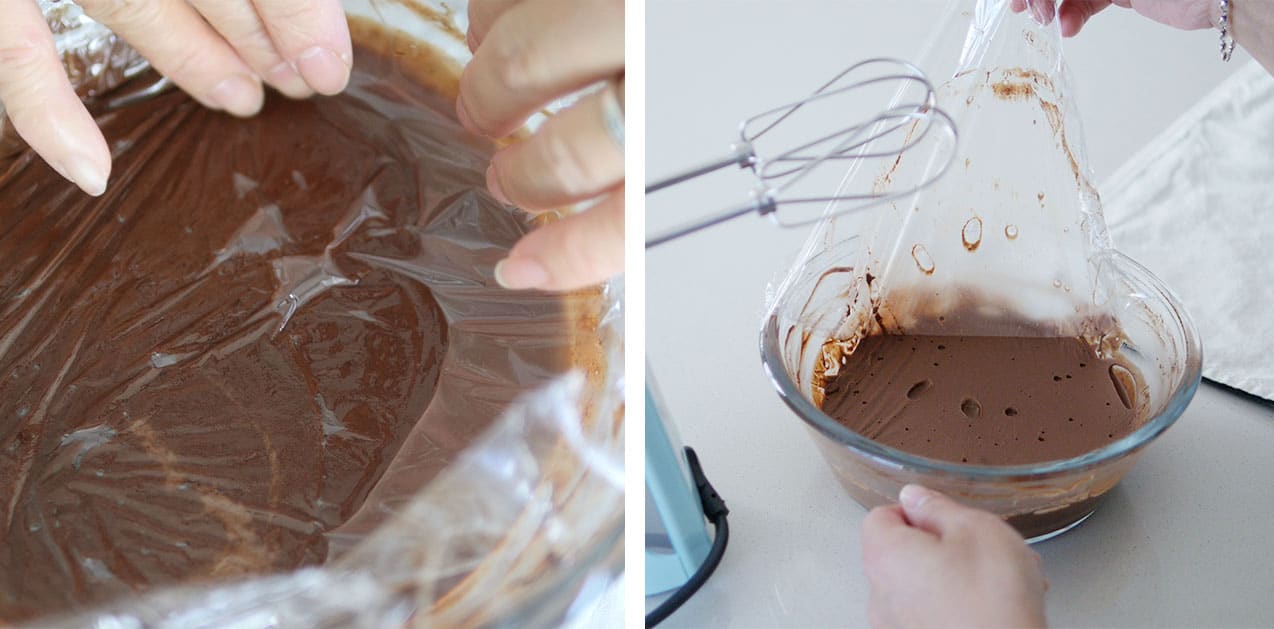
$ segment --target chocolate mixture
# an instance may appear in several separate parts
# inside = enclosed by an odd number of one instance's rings
[[[328,556],[324,534],[354,515],[418,421],[428,456],[415,461],[413,477],[422,484],[489,424],[508,400],[564,368],[570,332],[562,300],[541,295],[483,292],[480,279],[528,227],[522,218],[486,197],[483,186],[491,145],[464,132],[452,118],[453,100],[419,81],[437,70],[410,65],[437,62],[416,47],[385,54],[360,46],[350,90],[340,97],[292,102],[272,94],[260,116],[244,121],[206,110],[178,91],[120,108],[103,99],[93,106],[114,154],[114,171],[107,195],[95,200],[78,192],[28,150],[0,158],[0,509],[0,620],[16,620],[99,602],[157,584],[197,578],[222,578],[320,563]],[[488,316],[460,331],[443,315],[496,312],[504,299],[512,323]]]
[[[822,410],[858,434],[899,450],[938,460],[981,465],[1016,465],[1071,458],[1093,450],[1125,436],[1140,426],[1143,418],[1136,405],[1134,373],[1116,361],[1098,356],[1090,344],[1079,338],[1056,338],[877,335],[865,337],[826,384]]]

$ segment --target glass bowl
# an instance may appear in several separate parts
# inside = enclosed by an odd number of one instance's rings
[[[1100,501],[1131,469],[1145,447],[1181,417],[1201,381],[1201,350],[1197,332],[1175,296],[1145,268],[1114,250],[1103,252],[1093,261],[1097,279],[1094,292],[1101,302],[1096,305],[1112,316],[1126,338],[1116,352],[1124,363],[1136,367],[1144,379],[1141,399],[1147,410],[1145,423],[1125,437],[1074,458],[1025,465],[991,466],[947,462],[917,456],[879,443],[851,431],[821,411],[811,398],[814,365],[825,340],[841,340],[848,309],[863,306],[860,276],[853,271],[854,247],[833,246],[814,256],[785,282],[762,325],[761,350],[764,368],[783,401],[799,416],[841,484],[866,509],[895,502],[902,485],[917,483],[1003,517],[1031,542],[1041,541],[1071,529],[1090,516]]]

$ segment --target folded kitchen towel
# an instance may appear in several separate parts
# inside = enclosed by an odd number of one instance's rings
[[[1204,350],[1203,377],[1274,401],[1274,123],[1274,81],[1255,60],[1234,74],[1125,164],[1100,188],[1111,236],[1116,248],[1148,267],[1180,297],[1200,331]]]

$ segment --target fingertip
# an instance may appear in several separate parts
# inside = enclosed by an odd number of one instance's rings
[[[1068,14],[1064,14],[1060,20],[1060,32],[1063,37],[1073,37],[1079,33],[1083,26],[1084,22],[1084,18],[1080,15]]]
[[[1079,34],[1090,19],[1113,4],[1123,6],[1119,3],[1108,0],[1070,0],[1062,5],[1059,13],[1061,22],[1060,26],[1061,34],[1065,37],[1073,37]]]
[[[909,484],[899,492],[899,501],[905,518],[910,527],[928,532],[941,537],[946,530],[959,525],[959,504],[946,498],[944,494],[919,485]]]
[[[314,46],[307,49],[298,56],[295,63],[297,70],[308,85],[316,92],[326,95],[340,94],[348,84],[352,67],[352,54],[348,52],[339,53],[325,46]]]
[[[515,244],[497,271],[497,283],[510,288],[534,288],[551,291],[569,291],[594,286],[623,271],[624,257],[623,220],[624,213],[622,190],[618,190],[587,210],[570,214],[564,218],[540,226],[526,234]]]
[[[925,504],[932,498],[938,494],[922,486],[914,484],[908,484],[902,488],[899,494],[899,501],[905,511],[917,511],[923,509]]]
[[[546,268],[533,258],[525,257],[508,257],[497,262],[493,271],[494,278],[501,287],[513,290],[525,290],[542,288],[548,284],[551,278]]]
[[[242,75],[233,75],[217,83],[209,95],[210,99],[215,106],[235,116],[242,117],[252,117],[260,111],[264,103],[264,89],[260,81],[255,78]]]
[[[92,159],[82,155],[72,155],[67,158],[60,168],[54,168],[60,171],[63,176],[75,184],[88,195],[95,197],[101,196],[106,190],[109,174],[109,167],[103,168]]]
[[[292,0],[256,0],[252,3],[279,54],[296,72],[313,92],[329,96],[339,94],[348,86],[354,63],[354,54],[348,19],[339,0],[323,0],[299,3]]]
[[[104,138],[94,126],[92,130],[96,137],[72,147],[65,147],[54,149],[49,153],[41,152],[48,164],[64,178],[74,184],[89,196],[98,197],[106,192],[111,168],[111,157]]]

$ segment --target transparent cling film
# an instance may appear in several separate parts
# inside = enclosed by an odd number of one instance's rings
[[[1139,450],[1180,416],[1198,384],[1201,355],[1194,327],[1172,293],[1147,271],[1112,248],[1085,153],[1078,109],[1062,54],[1062,41],[1052,2],[1035,2],[1022,14],[1011,13],[1008,0],[952,0],[932,42],[917,64],[935,84],[936,103],[954,119],[960,138],[952,168],[929,187],[871,212],[838,214],[833,203],[774,293],[761,336],[766,367],[783,397],[812,430],[826,457],[852,495],[868,507],[893,500],[905,482],[922,482],[1005,516],[1029,538],[1050,534],[1081,521],[1130,468]],[[943,434],[929,420],[899,420],[926,395],[951,395],[965,374],[990,368],[969,366],[943,376],[939,365],[955,354],[936,354],[920,369],[905,370],[915,359],[889,362],[895,345],[918,356],[980,343],[983,357],[997,355],[1024,362],[1007,373],[1023,373],[1045,359],[1024,349],[1054,339],[1067,340],[1076,370],[1089,363],[1103,366],[1096,381],[1129,416],[1096,431],[1096,418],[1062,414],[1045,430],[1030,423],[1048,413],[1020,413],[1012,403],[991,408],[975,395],[957,396],[927,417],[949,416],[962,430]],[[930,177],[940,162],[912,150],[877,171],[850,168],[841,186],[908,189]],[[866,356],[885,361],[869,375],[922,374],[901,383],[897,400],[845,399],[862,392],[841,390]],[[1076,375],[1060,368],[1040,375],[1040,397],[1055,396]],[[1078,397],[1062,404],[1080,415]],[[833,394],[839,420],[828,415]]]
[[[201,108],[152,73],[136,54],[68,2],[45,3],[73,80],[106,133],[115,168],[107,195],[92,200],[62,182],[7,129],[0,154],[0,364],[4,446],[0,450],[0,491],[7,545],[0,555],[0,619],[56,626],[460,626],[555,623],[566,614],[584,585],[615,574],[622,533],[622,281],[570,294],[504,291],[495,284],[490,269],[535,222],[518,210],[502,207],[484,191],[491,144],[460,130],[451,113],[458,72],[467,59],[463,2],[347,1],[356,47],[355,77],[342,97],[295,102],[272,98],[259,117],[238,121]]]

